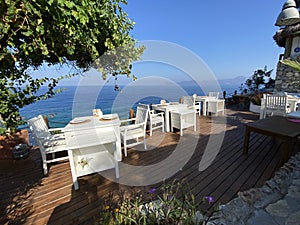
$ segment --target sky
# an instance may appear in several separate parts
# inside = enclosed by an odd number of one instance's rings
[[[160,40],[174,43],[184,47],[190,50],[199,56],[210,68],[218,79],[224,79],[239,76],[251,76],[256,69],[262,68],[266,65],[269,69],[274,69],[273,76],[275,76],[278,59],[280,54],[285,50],[277,46],[273,39],[273,36],[279,28],[274,25],[277,17],[280,12],[285,1],[281,0],[277,1],[271,0],[254,0],[250,1],[232,0],[227,1],[215,0],[204,1],[196,0],[128,0],[128,4],[124,8],[128,15],[135,23],[134,29],[131,33],[133,37],[139,41],[148,40]]]
[[[124,10],[135,23],[134,27],[130,34],[139,42],[148,41],[160,41],[168,43],[184,49],[199,57],[202,61],[211,71],[218,80],[233,78],[239,76],[250,77],[255,70],[264,68],[273,69],[272,77],[276,76],[276,68],[279,57],[284,51],[284,48],[280,48],[273,39],[273,35],[280,29],[274,25],[277,17],[280,13],[285,0],[254,0],[250,1],[232,0],[225,1],[219,0],[211,0],[207,1],[195,0],[128,0],[128,4],[123,6]],[[162,63],[144,62],[144,63],[133,63],[133,72],[138,78],[151,75],[158,76],[163,75],[177,81],[184,81],[187,77],[182,75],[181,68]],[[174,54],[179,62],[185,59],[179,54]],[[125,78],[120,78],[120,83],[122,83]],[[74,82],[74,80],[69,80],[67,84]],[[159,50],[164,52],[164,47]]]

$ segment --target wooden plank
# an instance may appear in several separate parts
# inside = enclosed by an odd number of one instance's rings
[[[225,136],[220,150],[212,164],[201,173],[198,168],[210,135],[217,137],[222,131],[221,118],[197,117],[197,132],[187,129],[182,137],[178,137],[179,132],[162,134],[157,131],[147,140],[151,150],[145,151],[139,151],[139,146],[128,150],[128,155],[122,162],[134,165],[151,165],[162,161],[172,153],[179,142],[188,148],[196,147],[189,142],[189,138],[195,138],[195,135],[200,135],[195,151],[192,157],[183,168],[166,181],[171,182],[175,179],[181,180],[186,179],[199,202],[204,195],[213,195],[217,203],[229,201],[236,196],[237,192],[261,185],[268,179],[272,177],[278,166],[280,156],[279,151],[280,144],[274,144],[270,138],[257,134],[250,134],[249,152],[247,156],[242,155],[244,136],[244,124],[257,119],[257,115],[247,112],[227,110],[227,120]],[[145,192],[153,187],[160,188],[164,183],[162,182],[145,187],[133,187],[117,184],[96,173],[91,175],[79,178],[80,188],[77,192],[73,190],[71,175],[68,161],[60,163],[51,164],[49,168],[49,175],[44,177],[42,172],[41,159],[38,150],[32,150],[29,158],[23,161],[0,165],[0,181],[6,185],[0,186],[0,223],[4,224],[14,220],[23,224],[72,224],[76,223],[91,224],[98,218],[105,196],[111,192],[124,191],[128,194],[131,190]],[[171,170],[179,167],[175,161],[163,167]],[[154,179],[161,171],[162,167],[154,169],[151,174]],[[294,150],[299,152],[299,141],[295,145]],[[204,209],[209,209],[214,205],[205,205]],[[155,140],[156,134],[161,139]],[[184,152],[179,152],[179,159]],[[213,146],[218,142],[212,142]],[[15,208],[11,208],[14,203]]]

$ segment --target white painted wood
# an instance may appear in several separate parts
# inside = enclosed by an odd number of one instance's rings
[[[263,118],[264,118],[268,115],[272,116],[273,115],[286,116],[290,111],[288,107],[288,99],[287,95],[279,93],[275,93],[277,94],[264,94],[263,97],[265,103],[264,106],[265,110],[264,108]]]
[[[54,162],[61,161],[69,159],[69,156],[57,157],[55,153],[65,151],[67,151],[66,142],[66,140],[64,134],[62,134],[52,135],[49,130],[42,116],[40,114],[39,116],[32,118],[27,121],[28,125],[39,148],[41,155],[42,159],[42,163],[44,175],[48,174],[48,168],[47,164]],[[50,153],[52,158],[47,158],[47,155],[50,155]]]
[[[183,133],[183,129],[189,128],[190,127],[194,127],[194,131],[196,131],[196,114],[194,109],[190,109],[186,107],[187,108],[182,108],[178,110],[171,111],[171,131],[172,129],[172,132],[174,127],[180,130],[180,134],[182,137]]]
[[[70,161],[70,165],[74,187],[76,191],[79,187],[77,178],[79,177],[109,169],[115,168],[116,178],[119,178],[118,161],[122,160],[121,151],[120,128],[120,121],[117,114],[105,115],[101,118],[91,116],[75,118],[73,123],[70,122],[63,130],[65,133],[67,145]],[[87,163],[86,165],[80,164],[82,160]],[[103,118],[107,118],[107,120],[103,120]],[[80,121],[77,124],[76,121]]]
[[[124,120],[120,122],[125,123],[127,123],[126,124],[120,127],[120,129],[121,139],[124,145],[124,152],[125,158],[127,155],[127,148],[130,147],[143,143],[145,151],[147,149],[146,142],[146,128],[147,120],[149,113],[149,105],[140,104],[137,106],[136,117],[128,120]],[[130,140],[135,140],[135,142],[128,144],[128,141],[132,141]],[[134,124],[131,124],[127,125],[128,123],[134,121]],[[142,138],[142,141],[139,141],[139,138]]]
[[[121,146],[120,127],[121,122],[119,119],[118,114],[107,114],[106,117],[114,118],[116,118],[112,120],[106,119],[108,120],[104,120],[100,118],[92,116],[74,118],[73,121],[85,120],[88,122],[84,122],[76,124],[72,124],[71,122],[65,127],[61,130],[65,133],[66,140],[70,140],[74,135],[92,134],[96,136],[97,136],[97,131],[102,130],[105,128],[113,128],[113,132],[114,132],[117,139],[116,141],[116,145],[117,151],[115,155],[116,159],[121,162],[122,158]]]

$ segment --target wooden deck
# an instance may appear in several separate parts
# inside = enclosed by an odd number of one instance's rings
[[[149,166],[151,173],[144,177],[137,172],[130,174],[120,164],[120,182],[127,182],[141,180],[147,182],[153,180],[166,170],[174,173],[171,177],[167,177],[166,182],[170,182],[175,179],[188,181],[193,192],[198,200],[207,195],[213,196],[215,203],[226,203],[236,196],[238,192],[263,185],[266,180],[270,179],[278,168],[281,154],[280,149],[281,143],[275,141],[268,137],[253,133],[250,138],[249,152],[248,156],[242,155],[244,136],[244,123],[258,119],[258,116],[248,112],[231,109],[227,109],[226,132],[222,133],[222,117],[198,117],[197,126],[198,131],[185,130],[182,138],[178,132],[165,134],[155,131],[152,137],[148,137],[148,151],[139,151],[139,147],[128,150],[128,157],[121,162],[137,166]],[[91,224],[99,218],[99,211],[104,201],[103,197],[113,191],[146,191],[153,187],[159,187],[163,182],[159,182],[148,186],[130,186],[111,181],[100,174],[95,174],[79,178],[80,190],[73,191],[69,161],[50,165],[48,176],[43,177],[40,155],[38,149],[32,149],[29,158],[17,161],[0,161],[0,224]],[[203,171],[199,171],[199,164],[204,155],[208,142],[218,154],[209,167]],[[179,168],[186,155],[184,151],[189,151],[194,150],[192,155],[184,166]],[[176,159],[164,164],[180,146]],[[224,139],[219,149],[217,145],[224,133]],[[299,138],[294,147],[294,152],[299,149]],[[115,171],[108,171],[106,175]],[[161,166],[150,167],[157,164]]]

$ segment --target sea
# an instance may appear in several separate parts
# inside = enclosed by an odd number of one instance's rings
[[[196,85],[183,85],[179,87],[164,85],[148,85],[128,87],[120,87],[120,90],[115,90],[113,85],[91,86],[64,86],[56,87],[63,91],[48,99],[39,101],[20,109],[21,118],[26,121],[26,120],[39,115],[47,116],[49,121],[49,126],[52,128],[63,127],[68,124],[69,121],[78,116],[87,116],[92,115],[92,110],[96,108],[102,110],[103,114],[117,113],[121,119],[125,119],[129,117],[130,108],[136,110],[137,103],[150,104],[158,104],[162,98],[169,102],[178,102],[181,96],[196,94],[199,95],[204,95],[204,92]],[[226,90],[227,96],[231,95],[237,87],[235,86],[225,85],[227,86],[221,86],[222,92]],[[25,124],[19,128],[26,128]],[[42,87],[41,92],[46,88],[47,87]],[[223,92],[219,94],[223,97]]]

